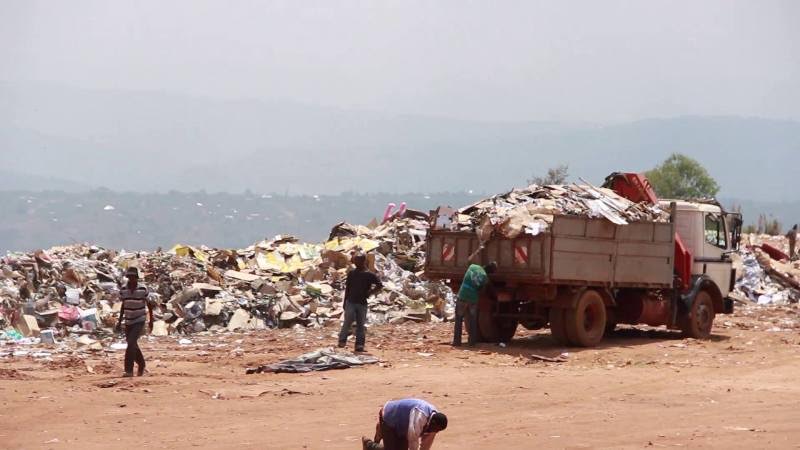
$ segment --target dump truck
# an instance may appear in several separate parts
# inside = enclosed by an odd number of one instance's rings
[[[528,329],[540,329],[549,325],[553,338],[562,345],[595,346],[619,324],[643,324],[681,330],[689,337],[706,338],[710,336],[715,315],[733,313],[733,300],[728,297],[737,278],[729,255],[738,249],[742,221],[740,214],[725,211],[718,203],[658,200],[645,176],[633,173],[614,173],[607,178],[603,186],[634,202],[646,202],[670,211],[670,222],[634,222],[622,225],[606,219],[557,214],[546,231],[536,235],[521,234],[513,240],[497,236],[481,243],[476,232],[438,229],[434,221],[428,233],[424,273],[427,278],[447,281],[456,292],[469,265],[496,262],[498,267],[491,277],[491,287],[481,293],[478,310],[479,340],[486,342],[509,342],[520,325]]]

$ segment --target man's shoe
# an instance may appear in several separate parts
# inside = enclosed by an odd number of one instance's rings
[[[133,377],[133,372],[124,372],[122,376],[123,377]]]
[[[338,348],[342,348],[346,347],[346,342],[340,342],[337,344]]]
[[[361,353],[365,352],[365,348],[363,347],[356,347],[354,352]]]
[[[460,347],[462,344],[459,342],[453,342],[451,345],[454,347]]]

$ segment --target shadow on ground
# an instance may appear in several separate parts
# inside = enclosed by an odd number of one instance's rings
[[[589,347],[565,346],[558,344],[547,330],[540,330],[526,333],[518,330],[520,334],[509,342],[504,344],[488,343],[481,343],[472,347],[465,345],[461,348],[471,351],[489,352],[514,356],[527,356],[534,354],[549,358],[557,358],[565,352],[576,353],[609,349],[632,348],[636,346],[647,345],[657,342],[679,341],[685,339],[681,332],[664,329],[625,327],[606,335],[597,347]],[[729,340],[728,336],[713,334],[708,341],[715,342],[721,342]]]

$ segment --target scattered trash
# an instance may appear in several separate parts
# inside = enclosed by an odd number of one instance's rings
[[[108,380],[108,381],[97,383],[96,386],[100,388],[108,388],[116,386],[119,382],[118,380]]]
[[[297,326],[319,327],[341,318],[344,286],[352,254],[357,251],[366,252],[369,269],[377,273],[385,288],[369,301],[370,323],[445,320],[454,302],[454,295],[444,283],[421,280],[420,274],[424,261],[428,215],[405,208],[384,223],[363,226],[340,223],[334,226],[327,241],[319,244],[302,243],[294,237],[283,234],[242,249],[217,249],[179,244],[167,251],[130,253],[87,245],[65,246],[25,253],[12,253],[0,259],[0,329],[12,326],[24,337],[37,337],[42,330],[51,329],[53,337],[78,336],[85,332],[95,333],[93,339],[112,334],[119,314],[119,288],[125,283],[124,270],[131,265],[139,268],[142,283],[150,290],[149,302],[154,310],[155,321],[152,332],[153,336],[184,335],[200,332],[240,331]]]
[[[786,256],[780,248],[788,248],[788,240],[780,236],[771,237],[751,235],[747,235],[742,238],[743,244],[738,256],[740,263],[737,272],[738,277],[736,283],[733,297],[739,299],[746,299],[759,305],[783,305],[800,301],[800,261],[776,260],[770,255]],[[770,243],[762,242],[769,239]]]
[[[272,364],[268,364],[253,368],[246,369],[246,374],[265,373],[303,373],[313,371],[321,371],[339,369],[343,369],[377,363],[378,359],[368,355],[355,355],[351,353],[341,352],[328,348],[319,350],[302,355],[295,359],[287,360]]]
[[[535,354],[530,354],[526,355],[529,359],[548,362],[553,362],[557,363],[568,362],[568,355],[563,353],[556,357],[549,357],[541,355]]]
[[[496,233],[512,240],[523,233],[536,235],[544,231],[552,224],[554,215],[574,215],[592,217],[604,217],[616,224],[625,224],[636,221],[665,222],[669,221],[669,214],[657,206],[641,203],[635,203],[618,195],[610,189],[596,187],[589,185],[555,185],[541,186],[533,184],[525,188],[518,188],[501,195],[496,195],[455,211],[441,208],[436,213],[435,227],[459,231],[475,231],[482,242],[486,242]]]

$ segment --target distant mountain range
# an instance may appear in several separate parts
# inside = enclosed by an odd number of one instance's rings
[[[212,100],[154,92],[91,91],[46,84],[0,84],[0,148],[5,179],[0,188],[72,189],[68,186],[101,186],[120,191],[158,192],[177,191],[240,192],[249,189],[257,193],[332,194],[343,192],[499,192],[515,186],[559,163],[569,163],[571,175],[599,183],[612,171],[642,171],[653,167],[672,152],[682,152],[699,160],[720,183],[722,197],[775,202],[800,200],[796,182],[800,151],[800,122],[736,117],[686,117],[651,119],[617,125],[568,124],[540,122],[495,123],[335,109],[281,102]]]
[[[0,191],[24,190],[25,191],[45,191],[84,192],[90,190],[92,186],[76,181],[68,180],[51,177],[33,175],[4,169],[0,169]]]

